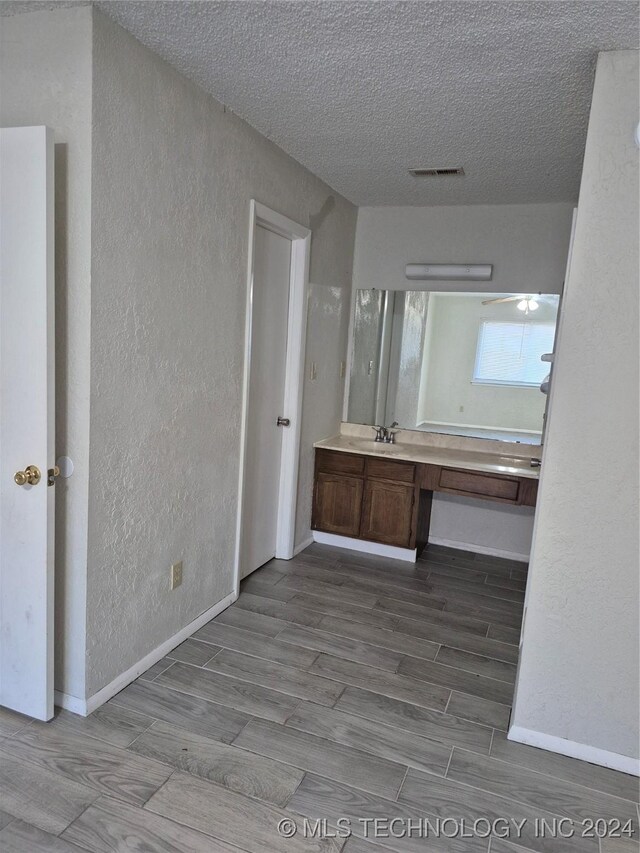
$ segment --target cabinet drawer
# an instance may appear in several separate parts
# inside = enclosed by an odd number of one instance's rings
[[[364,457],[358,456],[336,451],[318,449],[316,452],[316,466],[318,472],[354,475],[363,475],[364,471]]]
[[[519,480],[492,476],[485,474],[453,469],[441,468],[439,483],[439,489],[500,500],[516,503],[518,499],[518,494],[520,485]]]
[[[414,483],[416,466],[411,463],[392,461],[376,458],[367,458],[366,463],[366,477],[405,483]]]

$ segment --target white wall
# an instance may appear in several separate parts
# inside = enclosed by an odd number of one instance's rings
[[[638,600],[638,306],[638,152],[633,141],[638,118],[638,52],[606,52],[599,55],[588,133],[572,260],[561,321],[558,357],[555,366],[527,600],[523,644],[511,736],[627,771],[638,770],[639,720]]]
[[[56,620],[56,688],[77,696],[85,696],[85,627],[89,453],[89,415],[91,250],[91,11],[87,7],[60,9],[56,13],[38,12],[2,18],[0,61],[1,92],[0,119],[2,126],[47,125],[54,130],[55,154],[56,455],[70,455],[75,465],[74,477],[56,482],[55,596]]]
[[[448,283],[456,289],[473,290],[471,285],[497,292],[537,292],[560,293],[564,277],[572,217],[573,203],[528,205],[408,207],[359,208],[356,235],[353,283],[354,288],[406,289],[412,284],[404,276],[405,264],[411,262],[481,262],[494,264],[493,279],[490,285],[478,283]],[[461,498],[435,495],[431,528],[431,537],[469,547],[477,546],[521,558],[529,553],[534,515],[533,509],[490,506],[483,502],[469,502]],[[432,282],[433,290],[449,289],[441,283]]]
[[[529,507],[507,506],[491,501],[481,501],[474,498],[466,498],[434,492],[430,530],[430,542],[449,545],[483,553],[494,553],[499,556],[526,561],[530,553],[534,516],[534,509]]]
[[[87,692],[90,696],[232,591],[239,454],[249,203],[252,197],[312,229],[307,362],[317,361],[318,379],[305,382],[297,532],[299,543],[309,536],[314,441],[338,431],[342,394],[340,362],[345,356],[356,209],[107,18],[95,11],[93,52],[92,343],[87,640]],[[180,558],[184,561],[184,580],[179,590],[169,592],[169,565]]]

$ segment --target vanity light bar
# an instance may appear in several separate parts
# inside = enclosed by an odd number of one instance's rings
[[[414,263],[406,265],[405,272],[406,278],[412,280],[473,280],[488,281],[492,279],[493,264],[420,264]]]

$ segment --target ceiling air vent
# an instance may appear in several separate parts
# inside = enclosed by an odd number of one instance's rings
[[[410,174],[416,178],[431,177],[443,177],[459,175],[465,175],[463,167],[437,167],[435,168],[417,168],[409,169]]]

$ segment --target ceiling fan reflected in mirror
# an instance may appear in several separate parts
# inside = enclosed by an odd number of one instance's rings
[[[536,295],[514,294],[508,296],[489,299],[482,302],[482,305],[486,305],[504,303],[517,302],[517,308],[527,314],[538,309],[541,301],[548,301],[546,297],[541,294]]]

